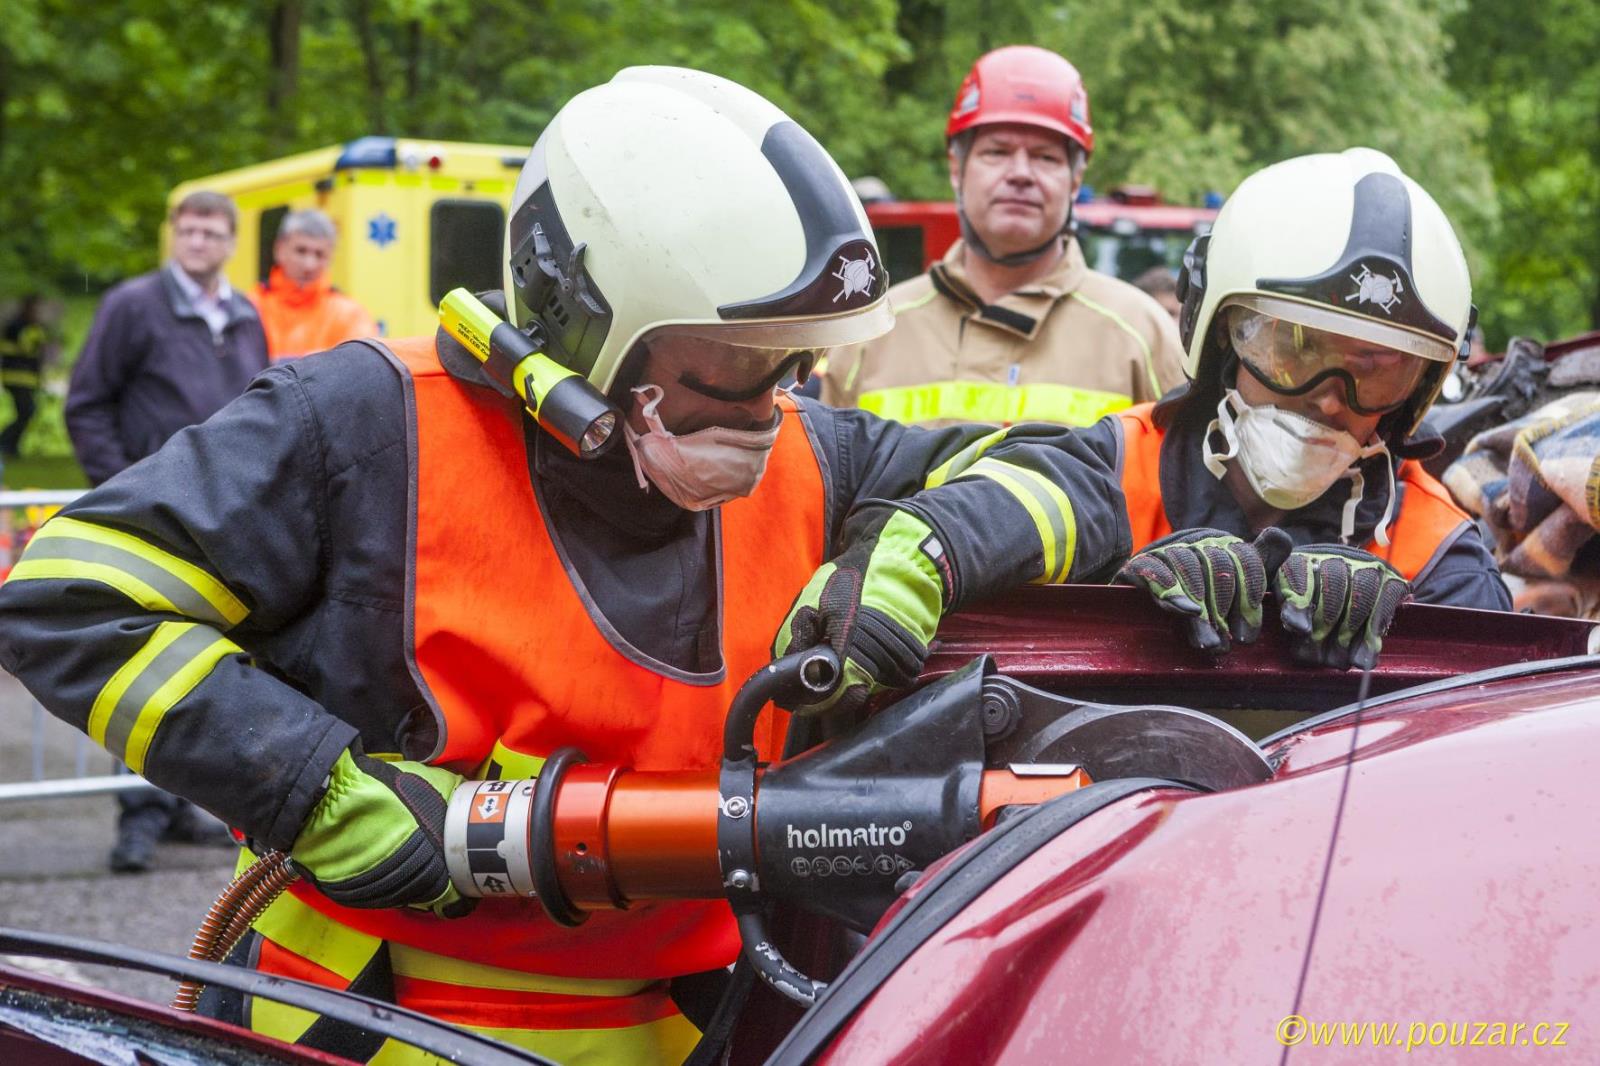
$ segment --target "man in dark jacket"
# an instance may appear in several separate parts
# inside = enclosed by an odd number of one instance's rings
[[[102,300],[72,376],[64,417],[79,462],[92,484],[98,485],[155,451],[181,429],[204,421],[238,395],[268,362],[266,339],[254,305],[230,288],[221,271],[235,248],[237,214],[232,201],[219,193],[200,191],[185,197],[170,214],[172,259],[160,269],[118,284]],[[122,793],[118,840],[109,860],[114,872],[137,872],[149,868],[158,839],[203,839],[220,835],[221,827],[180,799],[153,788]]]
[[[219,194],[201,191],[184,198],[172,212],[172,259],[160,269],[119,284],[102,301],[74,369],[64,415],[77,457],[90,481],[97,485],[151,453],[181,428],[202,422],[243,391],[250,379],[267,365],[266,340],[258,314],[247,298],[233,291],[221,273],[235,246],[236,212],[231,200]]]

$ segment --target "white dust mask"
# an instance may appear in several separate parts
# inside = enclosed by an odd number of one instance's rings
[[[1346,432],[1274,406],[1250,406],[1236,390],[1229,390],[1217,406],[1217,416],[1206,429],[1203,457],[1207,469],[1219,480],[1225,475],[1225,461],[1237,462],[1253,492],[1268,506],[1289,512],[1313,503],[1341,478],[1352,479],[1352,492],[1343,509],[1340,538],[1347,542],[1353,534],[1356,512],[1366,485],[1358,464],[1370,456],[1389,453],[1382,439],[1366,446]],[[1386,507],[1375,534],[1378,545],[1388,545],[1387,527],[1396,501],[1392,462],[1384,463],[1389,479]],[[1217,451],[1212,442],[1214,433],[1221,436],[1226,448]]]
[[[762,477],[781,424],[782,411],[777,408],[772,425],[768,429],[749,431],[714,426],[685,435],[675,435],[665,428],[657,412],[664,391],[657,385],[644,385],[631,390],[645,400],[640,412],[649,430],[641,435],[624,422],[624,432],[640,487],[648,489],[652,484],[680,508],[693,511],[706,510],[752,493]]]

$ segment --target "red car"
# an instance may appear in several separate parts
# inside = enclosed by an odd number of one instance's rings
[[[1170,619],[1130,588],[1033,588],[946,621],[918,697],[976,678],[1022,696],[1024,729],[991,729],[989,701],[982,703],[988,765],[1078,763],[1096,782],[1012,814],[914,879],[808,1011],[784,1011],[774,998],[752,1000],[734,1040],[734,1063],[1174,1063],[1393,1062],[1397,1050],[1434,1051],[1437,1061],[1542,1061],[1556,1047],[1574,1061],[1600,1061],[1600,857],[1592,820],[1600,806],[1600,667],[1588,622],[1411,605],[1403,609],[1371,676],[1294,666],[1270,609],[1261,641],[1216,662],[1189,650]],[[72,1042],[127,1027],[194,1038],[195,1062],[329,1061],[185,1015],[66,990],[45,979],[0,971],[0,1062],[101,1062]],[[1049,702],[1067,692],[1073,715],[1122,725],[1054,736]],[[453,1050],[458,1062],[539,1061],[474,1039]],[[440,1026],[390,1011],[424,1040],[450,1039]],[[828,977],[825,953],[791,950],[790,962]],[[0,933],[0,951],[18,950],[21,938]]]
[[[1164,781],[1103,781],[1002,825],[943,862],[912,889],[769,1061],[791,1063],[1174,1063],[1393,1062],[1397,1050],[1444,1053],[1433,1061],[1543,1062],[1554,1047],[1579,1061],[1600,1061],[1600,852],[1593,820],[1600,807],[1600,658],[1582,655],[1519,663],[1518,659],[1588,650],[1582,631],[1552,619],[1409,606],[1395,626],[1373,689],[1437,668],[1437,680],[1316,715],[1260,741],[1272,773],[1265,782],[1210,794]],[[1138,630],[1106,605],[1085,622],[1139,659],[1169,658],[1168,669],[1123,673],[1109,650],[1097,671],[1124,702],[1144,685],[1188,690],[1191,704],[1220,701],[1256,706],[1344,698],[1357,676],[1289,668],[1269,622],[1262,645],[1237,651],[1208,681],[1206,667],[1148,626],[1143,646],[1123,643]],[[1063,659],[1094,654],[1086,641],[1048,641],[1001,653],[1000,670],[1038,680],[1058,678]],[[990,624],[1021,635],[1044,604],[994,617]],[[1483,672],[1449,676],[1472,659],[1503,664]],[[978,632],[956,632],[943,654],[959,653]]]

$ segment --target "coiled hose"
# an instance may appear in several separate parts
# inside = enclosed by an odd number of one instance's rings
[[[261,857],[232,881],[213,903],[197,931],[188,954],[191,960],[222,962],[259,916],[299,875],[286,853],[272,850]],[[170,1005],[174,1010],[194,1012],[205,984],[192,980],[184,980],[180,985]]]

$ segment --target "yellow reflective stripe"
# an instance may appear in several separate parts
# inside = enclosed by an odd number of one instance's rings
[[[255,930],[278,946],[337,974],[347,983],[354,982],[384,943],[381,939],[346,926],[316,910],[290,893],[285,891],[252,923]],[[241,858],[241,868],[255,858],[247,852]]]
[[[389,947],[391,965],[394,974],[460,986],[580,996],[626,997],[638,994],[653,984],[652,980],[630,979],[586,979],[528,973],[434,954],[391,941]]]
[[[94,700],[87,725],[88,734],[137,773],[142,773],[149,745],[165,714],[211,672],[219,660],[242,649],[209,627],[192,623],[162,622],[142,648],[116,671]]]
[[[248,608],[221,581],[203,569],[127,533],[60,515],[47,522],[31,540],[10,579],[21,580],[52,578],[90,580],[109,585],[148,610],[174,613],[210,623],[220,629],[232,628],[248,616]]]
[[[463,986],[518,991],[587,996],[625,997],[640,993],[655,982],[641,979],[586,979],[534,974],[438,955],[391,941],[388,946],[391,970],[398,975]],[[254,922],[254,928],[273,943],[336,974],[348,982],[354,982],[384,941],[344,925],[285,892]],[[241,869],[249,864],[245,857],[241,857]]]
[[[1003,440],[1008,435],[1009,429],[1000,429],[970,443],[950,459],[936,468],[926,477],[925,488],[936,488],[972,466],[989,448]]]
[[[1116,393],[1045,383],[1013,386],[995,382],[949,381],[864,391],[858,402],[861,409],[904,423],[944,420],[1005,424],[1034,421],[1080,426],[1092,425],[1104,416],[1132,405],[1131,397]]]
[[[1075,515],[1069,498],[1044,475],[1032,470],[991,458],[978,460],[963,476],[982,476],[994,481],[1009,491],[1032,517],[1040,537],[1044,567],[1036,583],[1060,583],[1065,580],[1075,555],[1076,543]]]
[[[523,753],[507,747],[502,741],[496,740],[489,757],[479,769],[477,777],[483,780],[518,780],[536,778],[546,761],[546,757]]]
[[[248,1007],[248,1023],[251,1031],[288,1043],[295,1043],[320,1016],[315,1013],[260,997],[251,996]]]
[[[1084,296],[1080,292],[1074,291],[1070,295],[1084,305],[1108,318],[1134,338],[1142,349],[1145,367],[1154,395],[1159,396],[1162,390],[1153,365],[1153,354],[1148,340],[1116,312]]]
[[[858,353],[856,360],[852,365],[844,383],[844,390],[847,392],[853,388],[864,360],[863,353]]]
[[[899,306],[890,305],[892,313],[897,316],[902,313],[917,309],[925,305],[938,295],[938,290],[930,287],[929,291],[921,297],[909,303]]]

